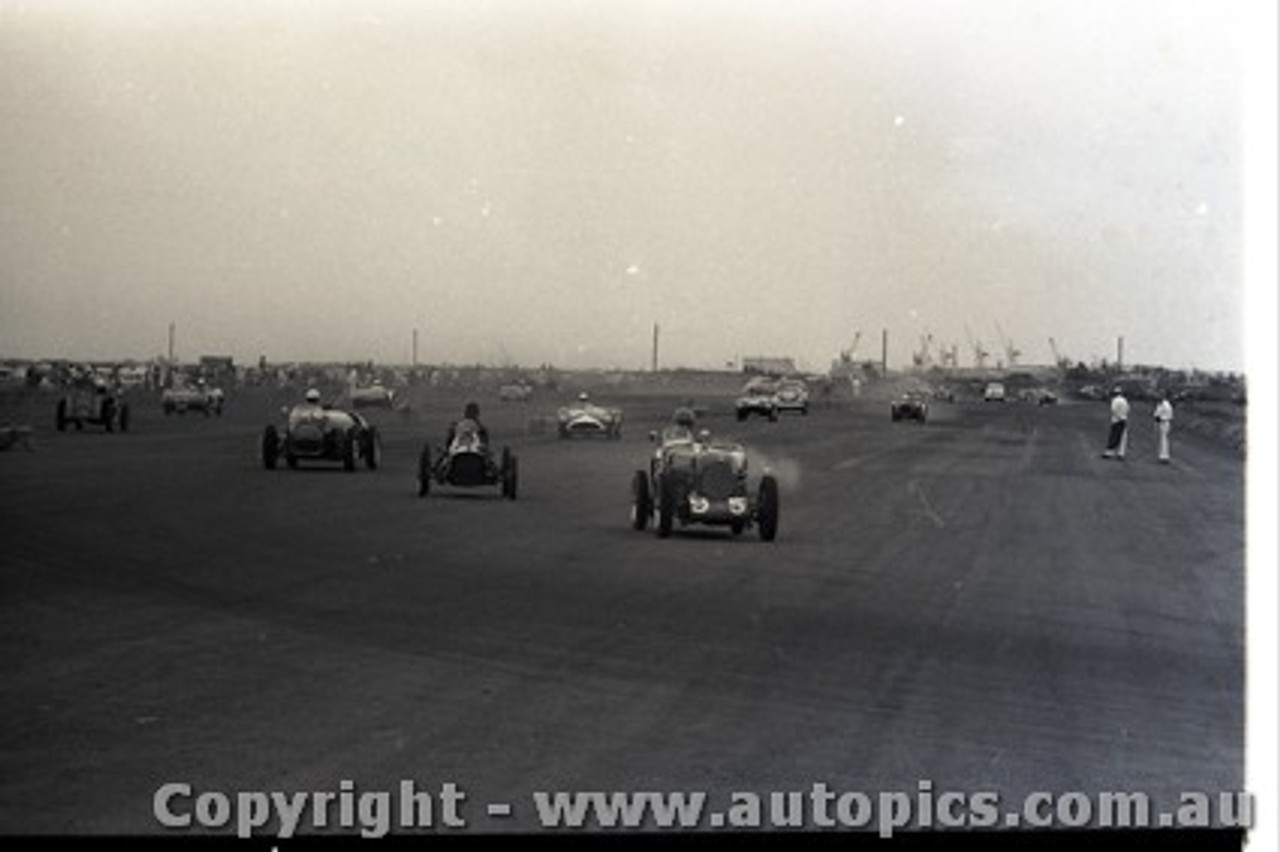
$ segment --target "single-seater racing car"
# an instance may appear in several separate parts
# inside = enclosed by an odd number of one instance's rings
[[[575,403],[561,407],[557,413],[558,436],[563,440],[577,436],[602,436],[609,439],[620,439],[622,434],[623,414],[621,408],[602,406],[592,403],[585,393],[580,395]]]
[[[495,461],[487,443],[475,423],[464,419],[457,424],[453,435],[446,445],[438,447],[434,459],[430,444],[425,445],[420,453],[418,472],[418,497],[429,495],[432,484],[471,488],[498,485],[503,498],[516,500],[518,485],[518,457],[505,446],[501,449],[500,460]]]
[[[773,541],[777,533],[780,507],[778,482],[767,470],[761,477],[754,498],[749,492],[747,451],[740,443],[725,441],[713,441],[705,431],[695,433],[683,427],[671,425],[660,435],[650,436],[658,445],[650,460],[649,470],[636,470],[632,479],[631,527],[644,531],[651,523],[659,537],[668,537],[675,526],[698,524],[728,527],[735,536],[754,525],[763,541]]]
[[[922,424],[927,421],[929,409],[929,402],[927,397],[923,392],[909,391],[891,402],[891,420],[897,422],[906,419],[914,420]]]
[[[355,411],[316,404],[304,404],[281,410],[286,418],[282,429],[271,423],[263,430],[261,450],[264,469],[274,470],[282,456],[290,470],[296,468],[301,460],[341,462],[345,471],[354,471],[361,459],[369,470],[375,470],[379,466],[381,455],[381,441],[377,428]]]
[[[65,431],[68,425],[73,425],[78,432],[85,425],[101,425],[106,432],[127,432],[130,421],[130,407],[118,394],[111,392],[105,382],[100,380],[78,380],[59,400],[56,406],[56,427],[59,432]]]

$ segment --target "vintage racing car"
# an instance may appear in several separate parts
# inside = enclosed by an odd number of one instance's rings
[[[87,424],[103,426],[106,432],[127,432],[130,420],[130,406],[117,394],[110,391],[105,382],[99,380],[90,382],[82,381],[71,387],[59,400],[56,407],[56,429],[64,432],[69,424],[80,430]]]
[[[522,380],[511,383],[502,385],[498,388],[498,393],[500,401],[513,401],[520,402],[529,401],[532,397],[534,389],[532,385]]]
[[[200,411],[206,416],[213,414],[221,416],[225,399],[223,391],[219,388],[207,388],[202,382],[195,385],[179,384],[164,390],[162,394],[162,407],[165,415],[184,414],[189,411]]]
[[[735,402],[736,417],[738,421],[745,421],[751,413],[766,416],[771,421],[776,421],[778,414],[778,403],[775,393],[777,389],[777,382],[767,377],[755,377],[746,383]]]
[[[648,470],[636,470],[632,479],[631,527],[642,531],[652,523],[658,537],[668,537],[676,525],[702,524],[728,527],[735,536],[755,525],[762,540],[771,542],[776,537],[780,508],[778,482],[767,470],[761,475],[754,501],[749,492],[747,455],[744,446],[735,442],[713,441],[705,431],[694,434],[679,427],[670,427],[661,435],[651,436],[658,445],[651,458]]]
[[[391,409],[394,405],[394,391],[387,388],[379,382],[375,382],[370,385],[362,387],[353,387],[349,392],[350,403],[353,408],[376,408]]]
[[[805,382],[799,379],[783,379],[777,383],[774,394],[775,407],[778,412],[791,411],[796,411],[803,415],[807,415],[809,406],[809,391]]]
[[[379,467],[381,456],[381,443],[377,428],[354,411],[318,405],[300,405],[281,410],[285,417],[283,432],[273,424],[266,427],[263,433],[261,449],[264,468],[273,471],[282,456],[289,468],[297,468],[299,461],[337,461],[342,463],[345,470],[353,472],[361,459],[369,470]]]
[[[432,483],[462,487],[500,486],[501,496],[509,500],[516,500],[518,485],[518,458],[505,446],[501,449],[500,461],[495,462],[490,451],[476,431],[460,428],[449,445],[438,447],[434,462],[430,443],[424,446],[419,457],[418,476],[418,497],[424,497],[429,493]]]
[[[601,436],[611,439],[621,439],[624,412],[620,408],[601,406],[590,402],[586,394],[580,394],[576,403],[559,408],[557,415],[557,429],[560,439],[566,439],[577,436]]]
[[[891,402],[891,419],[895,422],[906,419],[914,420],[922,424],[927,421],[929,410],[928,396],[924,393],[915,391],[907,391]]]

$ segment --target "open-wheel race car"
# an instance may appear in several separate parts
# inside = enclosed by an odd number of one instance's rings
[[[578,436],[600,436],[610,439],[620,439],[622,435],[623,413],[620,408],[603,406],[592,403],[584,392],[574,403],[559,408],[557,414],[557,425],[558,435],[562,440]]]
[[[296,468],[301,460],[341,462],[345,470],[354,471],[361,460],[372,471],[380,465],[381,443],[377,428],[354,411],[312,404],[284,408],[285,420],[283,430],[271,423],[263,432],[261,449],[264,468],[273,471],[282,457],[290,469]]]
[[[165,389],[162,394],[162,408],[165,415],[184,414],[189,411],[200,412],[206,416],[213,415],[221,416],[225,399],[223,391],[219,388],[208,388],[202,381],[195,385],[181,384]]]
[[[891,420],[895,422],[907,419],[914,420],[922,424],[927,421],[929,412],[929,402],[925,393],[917,391],[907,391],[891,402]]]
[[[58,401],[56,408],[56,427],[58,431],[65,431],[68,425],[72,425],[79,431],[86,425],[100,425],[108,432],[127,432],[130,421],[130,407],[118,394],[110,391],[104,382],[79,383],[68,390]]]
[[[429,495],[432,484],[469,488],[499,485],[502,497],[511,500],[517,499],[518,479],[518,457],[507,447],[502,447],[499,459],[495,461],[486,441],[475,428],[467,428],[466,421],[461,421],[453,437],[433,455],[430,443],[426,444],[420,453],[418,472],[418,497]]]
[[[394,407],[395,397],[394,391],[375,381],[367,386],[353,387],[349,392],[350,401],[353,408],[373,408],[390,409]]]
[[[659,537],[667,537],[677,525],[699,524],[728,527],[735,536],[754,526],[763,541],[773,541],[777,535],[780,507],[778,482],[767,470],[761,477],[754,497],[749,493],[747,451],[740,443],[713,441],[705,432],[693,434],[675,427],[652,438],[660,444],[651,458],[649,470],[637,470],[632,477],[631,526],[637,530],[645,530],[651,523]]]

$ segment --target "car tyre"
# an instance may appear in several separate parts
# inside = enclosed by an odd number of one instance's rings
[[[279,449],[279,437],[276,428],[272,425],[268,425],[264,431],[261,443],[261,453],[264,469],[271,470],[276,469]]]
[[[638,470],[633,474],[632,487],[631,526],[634,530],[643,531],[647,528],[652,516],[653,508],[653,496],[651,492],[648,475],[642,470]]]
[[[779,493],[776,479],[772,476],[765,475],[760,482],[757,511],[759,535],[762,541],[772,541],[776,538],[780,510]]]
[[[344,433],[342,440],[342,455],[343,469],[348,472],[353,472],[356,467],[357,439],[353,430]]]
[[[432,474],[431,455],[429,446],[424,446],[420,454],[418,468],[418,497],[424,497],[429,493],[430,489]]]
[[[57,405],[56,412],[56,427],[58,432],[65,432],[68,420],[67,415],[67,403],[65,399],[60,399]]]
[[[669,537],[673,529],[675,512],[675,487],[667,475],[660,475],[657,482],[657,516],[656,533],[659,538]]]
[[[376,427],[370,426],[363,434],[361,439],[362,453],[366,466],[370,470],[376,470],[380,463],[381,443],[379,434]]]
[[[517,500],[518,490],[519,468],[518,457],[510,453],[504,448],[503,483],[503,496],[507,499],[513,501]]]

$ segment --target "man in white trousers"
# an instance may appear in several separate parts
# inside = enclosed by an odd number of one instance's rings
[[[1154,417],[1157,435],[1158,461],[1166,464],[1170,462],[1170,449],[1169,438],[1173,416],[1173,409],[1167,393],[1163,393],[1154,411]]]
[[[1127,448],[1127,422],[1130,411],[1130,406],[1124,395],[1121,387],[1117,386],[1113,389],[1110,407],[1110,428],[1106,450],[1101,454],[1105,458],[1124,459]]]

